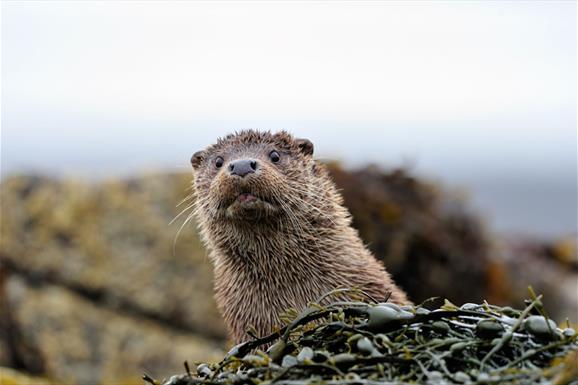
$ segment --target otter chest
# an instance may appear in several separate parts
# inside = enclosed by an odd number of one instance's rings
[[[253,326],[263,334],[271,333],[278,327],[282,326],[279,314],[290,308],[301,310],[311,301],[333,288],[329,282],[324,282],[322,273],[313,268],[297,272],[289,267],[264,270],[260,268],[243,268],[238,265],[221,264],[215,266],[215,294],[217,303],[234,338],[238,341],[247,339],[246,329]]]

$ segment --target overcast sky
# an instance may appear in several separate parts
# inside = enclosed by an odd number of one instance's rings
[[[60,1],[2,1],[2,174],[35,171],[87,177],[133,172],[147,168],[187,170],[190,155],[225,133],[242,128],[285,129],[314,140],[319,157],[341,159],[349,166],[372,161],[390,166],[410,161],[417,171],[457,185],[469,185],[479,206],[492,209],[499,228],[514,229],[549,214],[559,219],[545,232],[576,231],[576,2],[568,1],[327,2]],[[525,208],[540,204],[543,214],[535,215]],[[515,209],[507,218],[494,212]],[[560,201],[556,207],[543,206],[552,199]],[[515,199],[526,190],[529,195]]]

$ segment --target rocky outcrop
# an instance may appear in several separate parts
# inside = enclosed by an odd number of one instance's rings
[[[2,218],[0,256],[1,269],[0,290],[1,299],[0,322],[4,326],[0,335],[0,365],[73,383],[92,384],[121,379],[136,381],[143,370],[155,371],[168,365],[181,367],[184,359],[195,361],[211,356],[225,347],[225,331],[212,299],[211,267],[194,231],[188,229],[175,241],[178,226],[167,225],[177,213],[176,203],[182,199],[187,183],[185,176],[150,176],[137,180],[96,184],[57,181],[32,177],[11,178],[2,183]]]
[[[13,341],[17,348],[23,346],[33,348],[33,352],[21,352],[23,360],[39,360],[37,368],[41,368],[41,374],[46,377],[74,383],[92,384],[134,380],[143,372],[160,373],[168,367],[180,372],[184,358],[193,362],[216,356],[221,352],[221,345],[199,335],[176,331],[161,324],[131,315],[114,311],[91,302],[65,288],[49,284],[38,284],[13,276],[5,284],[7,295],[5,300],[15,327],[12,331],[18,333],[18,341]]]
[[[433,296],[445,297],[456,303],[488,301],[500,305],[514,305],[521,306],[529,285],[549,299],[547,309],[554,318],[559,319],[578,314],[578,258],[576,237],[563,236],[548,242],[525,238],[511,239],[493,234],[484,225],[482,215],[471,210],[464,195],[416,177],[401,169],[385,172],[374,166],[352,171],[345,171],[336,164],[330,164],[331,173],[343,193],[345,204],[353,214],[353,224],[375,255],[383,261],[396,280],[416,303]]]
[[[225,335],[211,296],[211,268],[194,230],[189,228],[176,239],[178,227],[167,225],[177,213],[176,203],[182,200],[187,184],[185,176],[154,176],[131,181],[110,182],[99,185],[74,182],[61,182],[36,178],[11,178],[2,183],[2,234],[1,258],[11,271],[39,280],[57,283],[113,309],[138,313],[180,329],[222,339]]]
[[[182,361],[211,361],[227,347],[226,334],[212,297],[212,269],[191,221],[184,224],[190,209],[187,202],[176,208],[190,190],[190,174],[167,174],[95,183],[34,177],[10,177],[1,182],[0,280],[0,365],[59,382],[86,384],[113,382],[140,383],[138,376],[145,370],[154,376],[182,371]],[[361,236],[416,303],[437,294],[458,303],[488,300],[497,304],[520,304],[529,284],[546,295],[546,304],[560,304],[547,309],[553,318],[575,314],[578,310],[569,289],[577,282],[575,241],[545,245],[537,242],[531,247],[501,242],[499,248],[463,200],[402,170],[384,171],[371,167],[349,173],[332,164],[331,171],[343,194]],[[183,209],[182,214],[174,224],[168,225]]]
[[[486,274],[489,260],[490,240],[478,216],[469,209],[460,195],[442,190],[440,186],[418,179],[401,169],[384,172],[375,166],[349,172],[335,165],[330,165],[332,176],[341,189],[347,206],[353,215],[353,224],[360,232],[362,238],[377,257],[382,260],[397,282],[407,291],[410,298],[418,303],[434,295],[450,299],[458,303],[483,300],[488,290]],[[468,290],[456,290],[456,287],[468,287]]]

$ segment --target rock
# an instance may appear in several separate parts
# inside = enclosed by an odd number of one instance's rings
[[[22,333],[22,343],[35,346],[42,358],[44,364],[46,377],[70,381],[81,384],[118,382],[124,379],[136,381],[144,371],[154,374],[164,372],[168,366],[175,371],[182,371],[182,363],[185,359],[191,362],[210,359],[223,353],[220,346],[213,341],[188,334],[171,331],[155,323],[101,308],[61,287],[50,285],[31,287],[22,278],[12,277],[6,282],[7,296],[7,305]]]
[[[226,334],[212,297],[211,267],[192,224],[188,225],[176,241],[178,226],[167,225],[179,211],[175,206],[184,197],[190,176],[163,175],[145,177],[129,181],[116,181],[93,184],[74,182],[58,182],[48,179],[17,177],[6,179],[1,186],[2,198],[1,207],[2,215],[0,259],[18,273],[64,286],[114,309],[131,309],[136,313],[155,319],[163,320],[176,328],[224,339]]]
[[[2,381],[2,385],[57,385],[57,383],[44,378],[29,375],[10,368],[0,367],[0,378]]]

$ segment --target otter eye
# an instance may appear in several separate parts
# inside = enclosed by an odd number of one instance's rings
[[[221,168],[223,165],[224,161],[222,157],[217,157],[215,161],[215,164],[216,168]]]
[[[272,151],[269,155],[270,160],[274,163],[275,163],[279,162],[280,158],[280,156],[278,152],[276,151]]]

